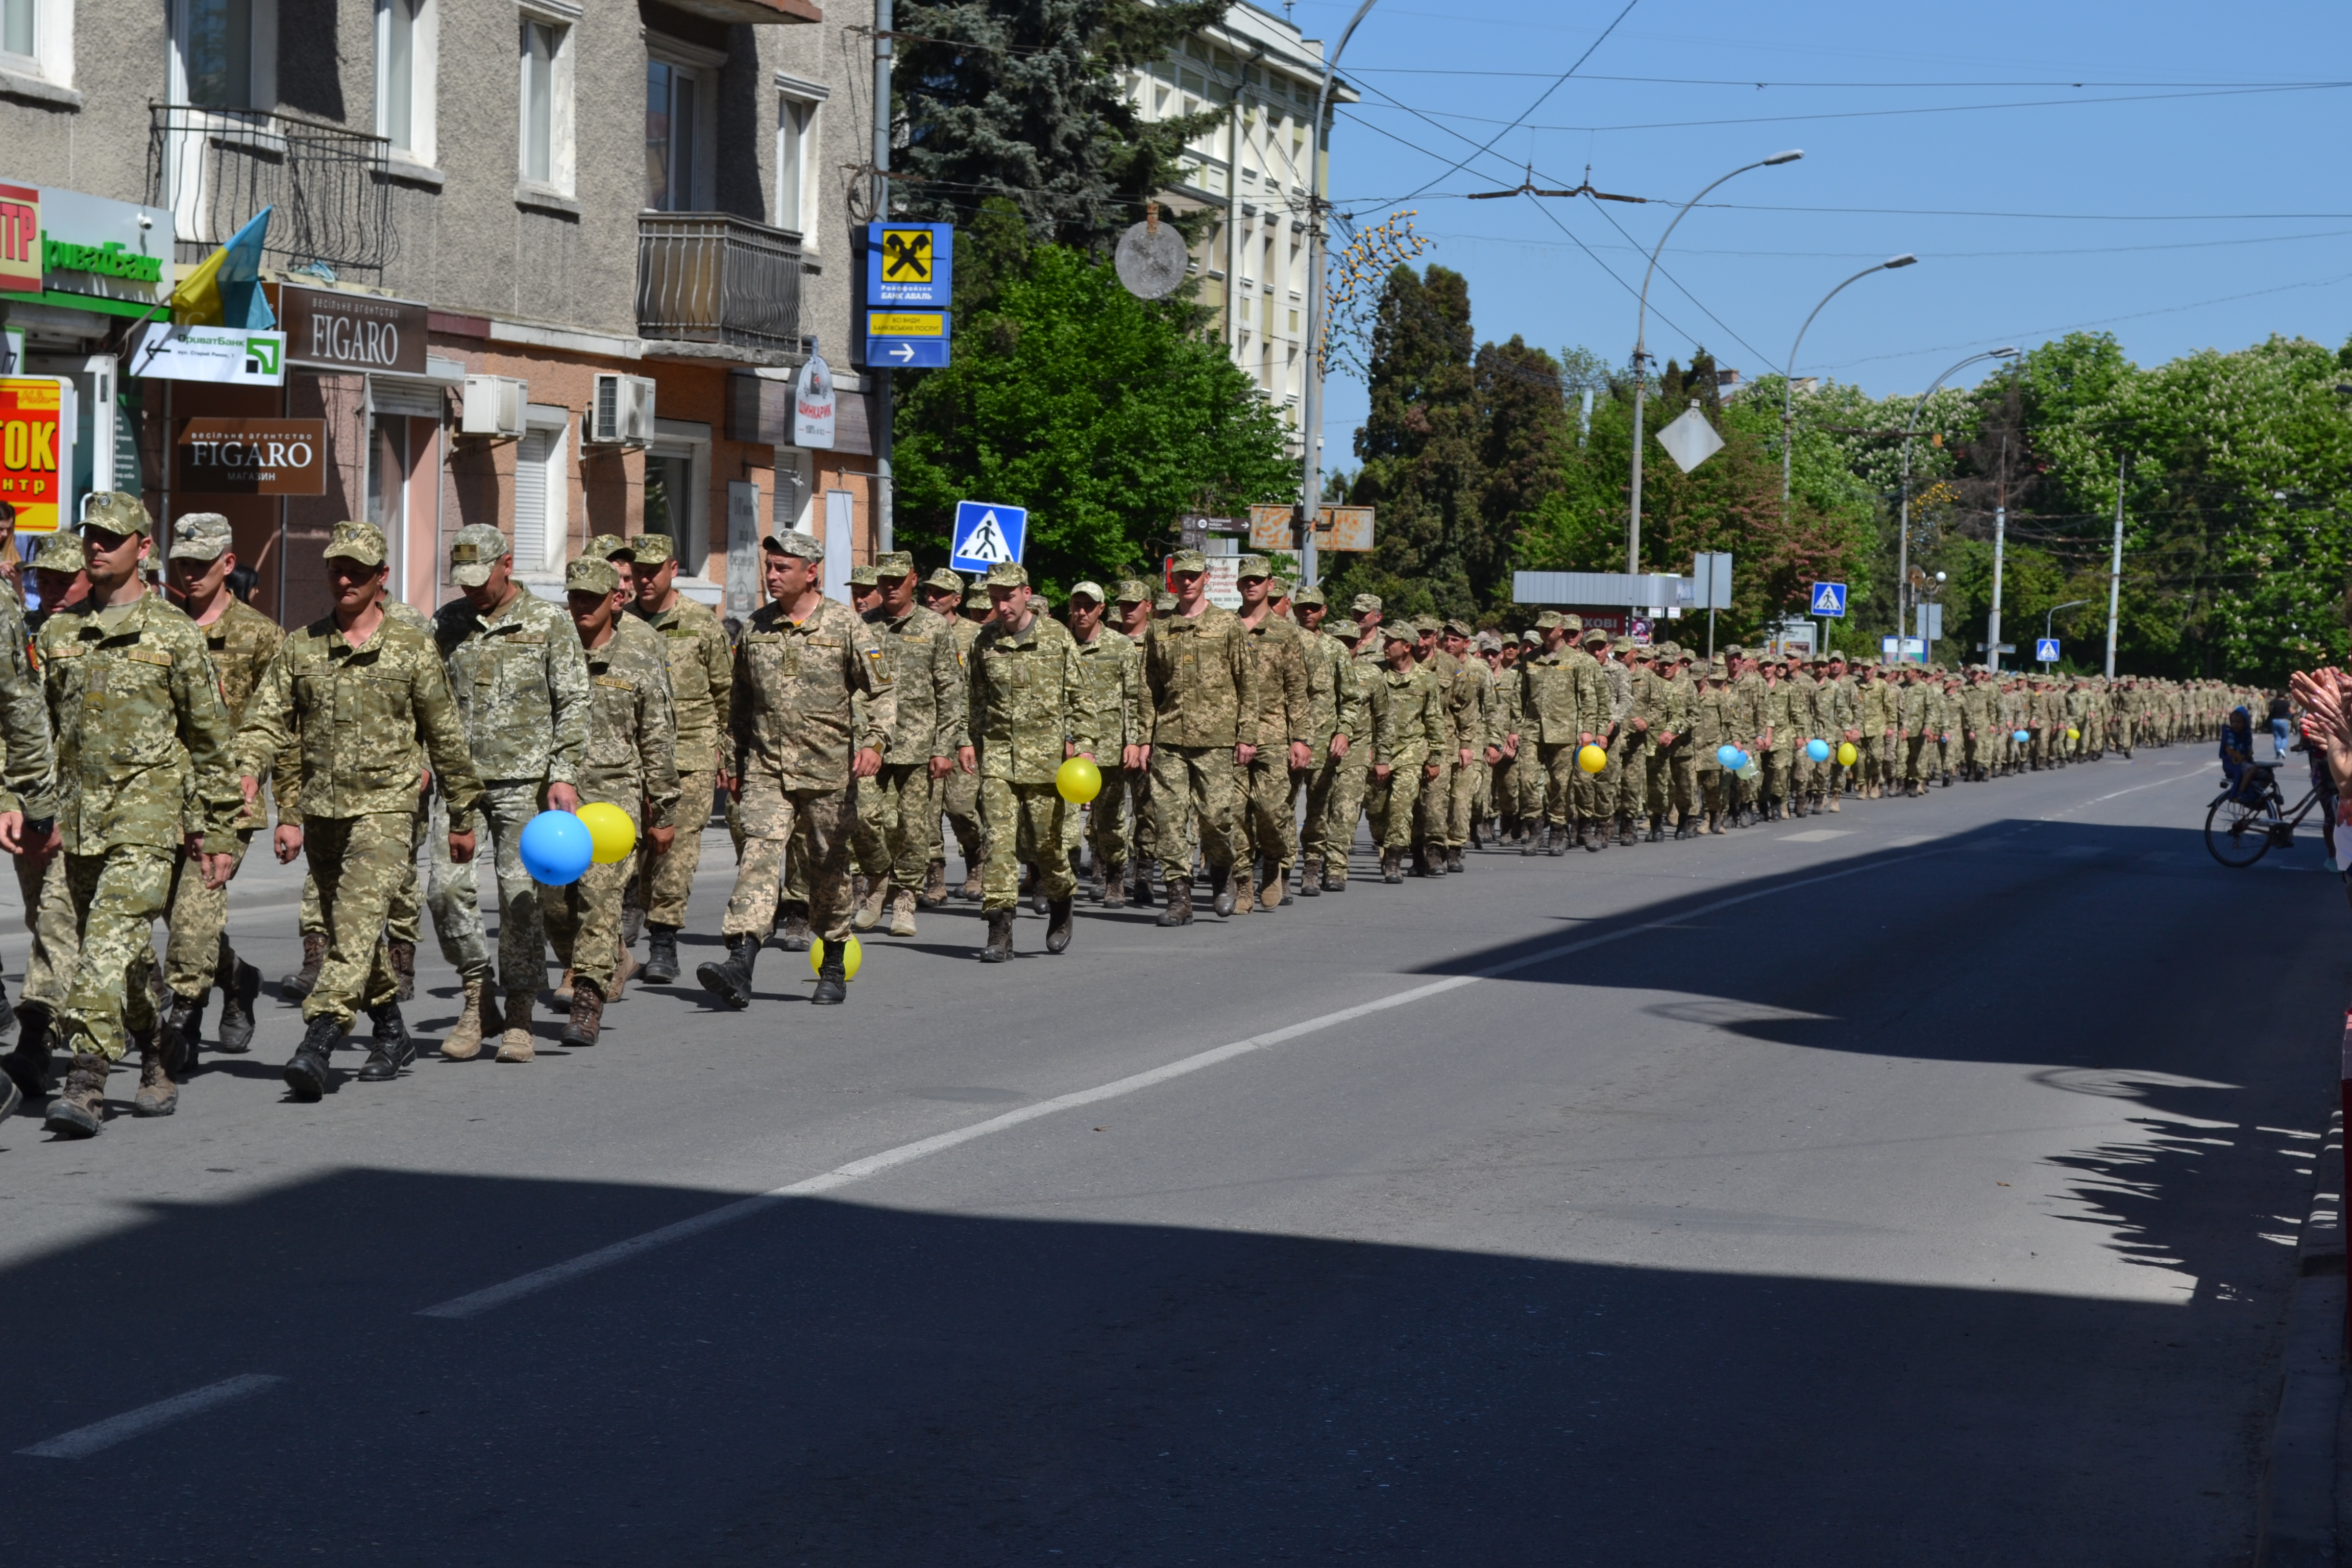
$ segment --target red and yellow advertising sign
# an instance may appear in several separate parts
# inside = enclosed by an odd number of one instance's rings
[[[66,445],[62,418],[62,389],[59,381],[45,378],[0,378],[0,497],[15,508],[18,532],[47,533],[57,531],[70,475],[70,453]]]
[[[39,191],[36,188],[0,184],[0,290],[37,293],[43,290],[43,259]]]

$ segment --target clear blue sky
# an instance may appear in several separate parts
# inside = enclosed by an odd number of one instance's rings
[[[1874,260],[1910,250],[1921,264],[1858,281],[1828,306],[1806,336],[1795,373],[1835,377],[1881,395],[1916,391],[1970,349],[2007,342],[2029,346],[2078,327],[2113,331],[2137,363],[2297,333],[2336,346],[2352,332],[2352,7],[2304,3],[2220,6],[2160,0],[2089,5],[2000,0],[1959,10],[1822,0],[1770,7],[1711,0],[1640,0],[1595,48],[1625,0],[1381,0],[1351,42],[1340,67],[1365,92],[1334,128],[1331,189],[1337,206],[1366,223],[1411,206],[1433,259],[1467,275],[1478,337],[1629,355],[1644,256],[1679,204],[1721,173],[1782,149],[1802,148],[1803,161],[1738,176],[1680,225],[1652,288],[1651,352],[1686,359],[1696,341],[1748,376],[1781,365],[1805,314],[1839,280]],[[1575,200],[1464,201],[1466,192],[1515,186],[1531,159],[1538,184],[1596,187],[1654,199],[1642,207]],[[1366,408],[1361,384],[1335,375],[1328,389],[1327,462],[1352,468],[1352,435]],[[1310,37],[1335,37],[1356,0],[1298,0],[1293,15]],[[1542,96],[1590,48],[1577,74]]]

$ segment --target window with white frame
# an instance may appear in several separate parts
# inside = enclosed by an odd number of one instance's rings
[[[376,77],[376,132],[399,153],[416,163],[432,163],[436,158],[437,6],[434,0],[378,0],[375,7]]]
[[[803,84],[795,84],[796,90],[787,90],[780,95],[777,147],[777,195],[773,220],[778,226],[801,234],[804,250],[814,251],[821,228],[817,208],[818,127],[822,98],[806,93]]]
[[[534,5],[521,12],[520,50],[520,173],[524,184],[569,196],[573,185],[572,27],[561,11]]]
[[[656,419],[656,438],[646,453],[644,486],[644,531],[669,535],[681,575],[706,579],[713,527],[707,498],[711,486],[711,427],[698,422]],[[717,548],[724,553],[723,531]]]
[[[70,87],[73,76],[74,0],[0,0],[0,68],[37,78],[61,88]]]
[[[655,210],[679,211],[700,210],[695,195],[699,162],[699,110],[703,85],[698,72],[657,58],[647,61],[645,146],[646,168],[646,207]]]
[[[29,61],[35,58],[37,37],[36,0],[0,0],[0,53]]]
[[[272,108],[276,100],[277,0],[171,0],[169,10],[172,51],[170,85],[173,100],[203,108],[228,110]],[[49,12],[44,5],[36,11],[35,32]]]
[[[568,539],[570,410],[557,405],[529,405],[524,436],[518,445],[514,487],[513,570],[519,577],[545,579],[562,571]]]

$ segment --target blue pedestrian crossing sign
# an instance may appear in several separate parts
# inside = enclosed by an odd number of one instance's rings
[[[1843,583],[1817,582],[1812,584],[1810,614],[1816,616],[1843,618],[1845,612],[1847,584]]]
[[[2060,661],[2060,640],[2053,637],[2036,638],[2036,661],[2047,664],[2053,664]]]
[[[1026,509],[1000,503],[963,500],[958,503],[952,535],[950,565],[960,572],[982,573],[996,563],[1022,562],[1028,514]]]

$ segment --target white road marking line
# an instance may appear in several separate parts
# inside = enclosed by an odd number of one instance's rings
[[[1030,1104],[967,1126],[878,1152],[806,1179],[748,1197],[420,1310],[416,1315],[463,1321],[663,1247],[757,1215],[790,1199],[829,1193],[886,1171],[1057,1112],[1122,1097],[1362,1017],[1553,962],[1628,938],[1678,926],[1749,902],[1944,853],[1933,849],[1918,855],[1872,861],[1731,897],[1675,917],[1621,928],[1466,973],[1446,978],[1213,1048],[1120,1079]]]
[[[1891,842],[1889,847],[1905,847],[1935,841],[1938,835],[1914,835],[1896,838]]]
[[[249,1373],[235,1376],[63,1434],[17,1452],[21,1457],[68,1459],[83,1458],[145,1433],[230,1403],[259,1394],[286,1381],[284,1376]]]
[[[2142,790],[2178,781],[2184,778],[2194,779],[2199,776],[2197,772],[2192,771],[2150,781],[2093,797],[2055,814],[2039,818],[2042,822],[2054,821],[2063,816],[2094,805]],[[2189,764],[2193,768],[2201,768],[2202,764]]]
[[[1814,829],[1778,836],[1779,841],[1789,843],[1804,843],[1822,842],[1850,835],[1854,830]]]

